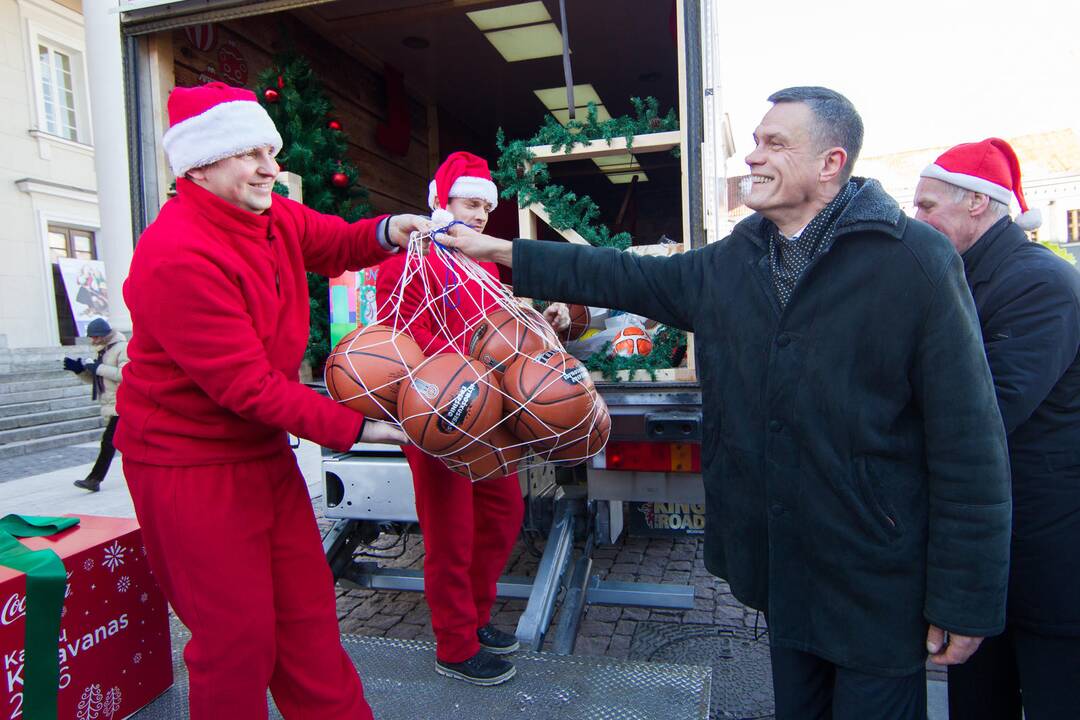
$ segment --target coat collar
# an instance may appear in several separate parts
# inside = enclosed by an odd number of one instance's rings
[[[971,287],[990,278],[1004,260],[1017,249],[1026,245],[1030,242],[1024,232],[1006,216],[995,223],[962,255],[968,282]]]
[[[880,232],[899,240],[903,235],[907,219],[895,200],[886,193],[878,181],[870,178],[861,178],[855,177],[851,179],[858,188],[854,196],[837,220],[834,238],[838,238],[847,233],[867,230]],[[767,250],[767,235],[766,231],[769,221],[759,214],[755,213],[737,224],[732,234],[745,235],[763,250]]]
[[[185,178],[177,178],[177,190],[179,201],[207,219],[209,227],[217,228],[231,235],[263,240],[267,238],[270,232],[272,216],[271,209],[261,214],[249,212],[229,203],[195,183]]]

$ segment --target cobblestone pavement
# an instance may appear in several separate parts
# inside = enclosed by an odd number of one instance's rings
[[[702,543],[696,538],[631,538],[622,539],[617,545],[597,548],[594,552],[593,573],[602,579],[625,581],[689,583],[695,587],[694,608],[689,610],[658,610],[593,605],[586,609],[574,653],[623,659],[629,657],[630,639],[641,621],[756,626],[764,632],[764,618],[735,600],[726,583],[708,574],[702,562]],[[363,635],[432,640],[430,615],[421,593],[338,589],[338,611],[341,631]],[[517,576],[533,576],[539,561],[524,540],[519,540],[510,557],[505,574]],[[525,600],[497,600],[492,610],[492,622],[501,629],[513,633],[525,604]],[[422,569],[424,553],[422,537],[410,534],[407,549],[399,559],[380,562],[387,567]],[[385,544],[394,538],[384,536],[376,543]]]
[[[100,449],[99,443],[95,442],[46,450],[0,460],[0,483],[49,472],[64,468],[73,467],[94,462]]]

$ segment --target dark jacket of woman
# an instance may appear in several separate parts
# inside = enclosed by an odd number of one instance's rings
[[[516,241],[512,263],[517,294],[628,310],[695,333],[697,368],[703,396],[703,469],[707,506],[705,566],[728,581],[735,596],[747,605],[767,612],[771,643],[816,654],[839,665],[881,675],[906,675],[920,670],[925,660],[927,622],[963,635],[988,636],[1003,630],[1011,509],[1005,436],[962,262],[945,237],[925,224],[907,218],[876,181],[857,179],[858,191],[838,218],[831,246],[805,271],[783,311],[773,289],[766,238],[771,223],[757,214],[745,219],[722,241],[669,258],[641,257],[629,253],[557,243]]]

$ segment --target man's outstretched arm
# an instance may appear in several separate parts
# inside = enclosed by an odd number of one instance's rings
[[[565,243],[524,240],[507,241],[478,233],[455,225],[449,238],[440,237],[440,243],[481,261],[489,261],[513,267],[515,292],[522,295],[623,310],[648,317],[684,330],[693,330],[694,313],[698,306],[704,280],[702,251],[692,251],[667,257],[644,257],[611,249]]]

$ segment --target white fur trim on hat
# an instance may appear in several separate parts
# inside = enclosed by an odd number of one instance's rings
[[[275,156],[282,148],[282,139],[270,117],[262,106],[253,101],[238,100],[220,103],[171,127],[163,136],[163,144],[174,174],[180,178],[190,169],[205,166],[222,159],[243,153],[259,147],[270,146]]]
[[[1014,220],[1017,226],[1026,231],[1034,230],[1040,227],[1042,223],[1042,215],[1040,209],[1029,209],[1028,211],[1020,213]]]
[[[454,215],[448,210],[440,208],[438,209],[434,209],[431,215],[431,220],[440,227],[446,227],[455,220]]]
[[[498,191],[496,185],[491,181],[484,178],[465,176],[461,176],[456,179],[449,192],[447,197],[472,198],[477,198],[489,202],[493,211],[498,203]],[[429,184],[429,208],[435,209],[437,198],[437,189],[434,179]]]
[[[951,172],[934,163],[927,166],[921,173],[921,177],[936,179],[963,189],[984,194],[1010,207],[1014,195],[1013,191],[1005,187],[976,176]]]

